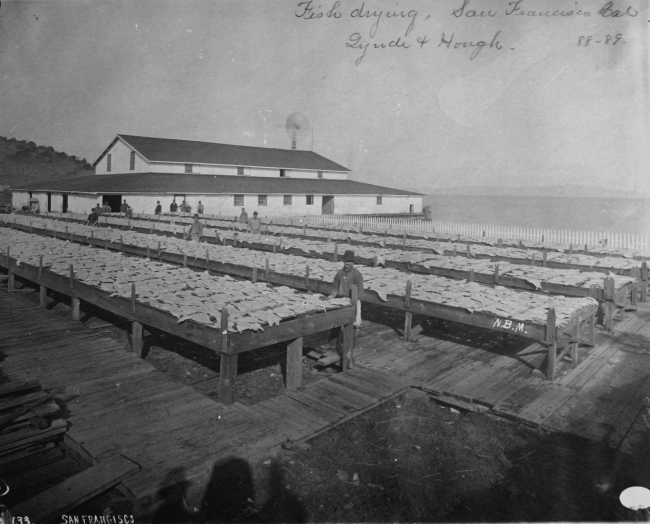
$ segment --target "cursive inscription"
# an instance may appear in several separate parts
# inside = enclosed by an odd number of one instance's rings
[[[498,30],[495,34],[490,42],[485,40],[471,41],[457,39],[455,33],[452,33],[448,38],[443,31],[438,47],[446,47],[446,49],[453,49],[474,48],[469,57],[470,61],[477,57],[484,48],[501,50],[502,46],[498,38],[502,30]]]
[[[354,63],[359,66],[372,51],[396,52],[396,56],[423,50],[467,50],[461,54],[471,61],[488,51],[515,50],[515,44],[509,41],[507,29],[519,18],[550,19],[600,17],[613,20],[625,17],[635,18],[641,12],[634,6],[642,0],[601,0],[602,4],[587,8],[581,6],[588,0],[567,0],[562,4],[549,8],[546,0],[505,0],[498,2],[491,0],[447,0],[441,5],[437,2],[426,4],[428,9],[437,9],[437,13],[424,12],[409,8],[408,0],[397,1],[391,6],[382,2],[372,3],[368,0],[299,0],[296,5],[293,15],[306,23],[342,23],[346,20],[359,26],[351,28],[352,32],[344,44],[346,48],[356,52]],[[598,44],[613,45],[626,43],[613,27],[612,36],[585,35],[583,31],[570,38],[580,47]],[[489,18],[497,20],[501,18],[509,18],[507,24],[503,25],[497,22],[499,28],[490,39],[477,32]],[[443,27],[439,37],[431,35],[432,27],[427,27],[428,19],[439,23],[445,19],[454,21],[451,27]],[[436,40],[438,45],[425,45]],[[475,26],[472,21],[479,22],[479,27]]]

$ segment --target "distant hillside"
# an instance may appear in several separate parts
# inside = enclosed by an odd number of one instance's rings
[[[0,186],[8,186],[25,185],[44,180],[58,179],[75,177],[94,174],[91,165],[84,159],[79,159],[74,156],[70,156],[63,152],[57,152],[52,147],[36,145],[34,142],[2,137],[0,135]]]
[[[534,197],[565,197],[578,198],[582,197],[589,198],[601,197],[616,198],[648,198],[650,194],[627,190],[622,190],[610,187],[593,187],[571,184],[557,186],[535,187],[489,186],[474,186],[439,188],[420,188],[419,191],[430,195],[459,195],[488,196],[511,196]]]

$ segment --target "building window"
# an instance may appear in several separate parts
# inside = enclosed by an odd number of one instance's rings
[[[284,169],[280,169],[280,177],[285,177],[286,175],[286,171]]]
[[[130,170],[135,170],[135,151],[131,151],[130,154]]]
[[[322,171],[318,171],[317,176],[317,178],[322,179],[323,177],[323,173]]]
[[[377,199],[376,204],[378,205],[382,205],[382,196],[377,196]]]
[[[109,154],[107,156],[107,172],[110,172],[111,170],[111,162],[112,158],[110,157],[113,155]]]
[[[258,205],[261,206],[267,206],[267,195],[258,195]]]
[[[284,195],[284,205],[292,205],[292,195]]]
[[[244,167],[239,166],[238,168],[237,166],[237,175],[241,175],[240,176],[244,175]]]
[[[244,195],[234,195],[234,206],[237,207],[243,207],[244,205]]]
[[[191,164],[185,164],[185,173],[190,173],[190,175],[193,171],[193,165]]]
[[[306,205],[314,205],[314,196],[312,195],[307,195],[306,198]]]

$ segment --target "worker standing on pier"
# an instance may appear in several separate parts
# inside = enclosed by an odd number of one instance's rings
[[[355,285],[357,289],[356,318],[354,324],[355,330],[361,326],[361,298],[364,292],[363,276],[360,271],[354,267],[354,251],[350,250],[346,250],[343,257],[344,267],[336,273],[333,282],[333,290],[328,298],[339,298],[343,297],[352,298],[352,286]],[[343,330],[340,328],[335,328],[330,336],[334,336],[334,332],[336,332],[336,337],[335,346],[338,353],[342,355],[343,349]],[[356,340],[356,331],[354,337]]]
[[[199,220],[199,215],[195,213],[194,217],[194,221],[192,224],[188,233],[188,235],[191,235],[192,241],[199,242],[202,236],[203,232],[204,225]]]
[[[254,211],[253,216],[253,218],[248,221],[249,229],[250,227],[250,232],[254,234],[260,234],[261,230],[261,221],[258,217],[258,213]]]

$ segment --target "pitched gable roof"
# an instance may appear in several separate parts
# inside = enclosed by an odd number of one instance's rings
[[[228,194],[305,194],[328,195],[406,195],[424,196],[417,193],[349,180],[256,177],[246,176],[174,174],[163,173],[130,173],[110,175],[93,175],[60,180],[44,181],[12,189],[16,191],[22,190],[79,193],[114,194]]]
[[[121,139],[125,142],[150,162],[164,162],[234,166],[283,169],[348,172],[350,170],[312,151],[294,150],[245,146],[182,140],[144,137],[118,134],[115,139],[96,161],[93,166],[97,165],[116,140]]]

